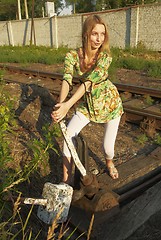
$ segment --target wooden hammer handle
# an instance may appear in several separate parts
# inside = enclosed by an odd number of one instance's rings
[[[77,153],[74,145],[72,141],[67,132],[67,128],[64,122],[64,120],[61,120],[59,124],[60,124],[61,129],[65,140],[70,151],[73,158],[75,164],[78,169],[83,177],[85,177],[87,174],[87,172],[80,160]]]
[[[4,200],[6,200],[9,201],[7,200],[12,201],[17,201],[23,204],[39,205],[46,206],[48,204],[48,200],[44,198],[39,198],[41,199],[35,198],[19,197],[14,196],[10,194],[10,196],[6,197],[8,198]]]

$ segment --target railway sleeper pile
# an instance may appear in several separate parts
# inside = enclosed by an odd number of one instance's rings
[[[154,186],[161,181],[161,163],[160,159],[161,153],[161,147],[157,147],[154,151],[147,155],[143,154],[128,161],[123,164],[119,165],[118,168],[120,175],[119,179],[114,181],[109,177],[107,173],[99,173],[97,176],[100,188],[98,192],[94,196],[88,197],[90,196],[83,195],[79,200],[72,202],[72,205],[70,209],[69,216],[70,221],[74,226],[79,226],[80,231],[87,232],[92,217],[94,214],[94,220],[92,234],[93,239],[99,239],[98,232],[101,226],[108,226],[108,224],[114,224],[115,218],[120,217],[120,212],[121,214],[123,208],[129,207],[130,203],[141,196],[146,191]],[[149,215],[145,215],[145,220],[142,215],[142,223],[152,214],[151,209]],[[88,145],[82,146],[82,152],[87,153],[86,149]],[[85,163],[89,159],[87,155],[82,159]],[[129,232],[129,234],[132,233],[132,228]],[[79,188],[81,192],[81,185],[80,184]],[[137,224],[134,228],[139,227]],[[131,223],[129,226],[131,229]],[[79,148],[79,152],[81,152]],[[142,206],[143,208],[146,206]],[[128,222],[127,227],[128,229]]]

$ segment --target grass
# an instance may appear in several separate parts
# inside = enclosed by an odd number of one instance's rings
[[[140,44],[136,47],[132,48],[127,48],[124,50],[117,48],[112,48],[112,55],[114,59],[113,64],[116,69],[122,68],[132,70],[137,70],[144,71],[147,75],[152,77],[161,78],[161,53],[154,51],[146,49],[142,44]]]
[[[136,141],[142,145],[144,145],[148,140],[148,136],[147,138],[146,134],[142,134],[138,136],[137,137]]]
[[[62,47],[58,49],[47,47],[42,46],[38,47],[34,46],[24,46],[20,47],[6,46],[0,46],[0,51],[1,55],[0,58],[0,62],[7,63],[33,63],[52,64],[62,63],[64,59],[65,54],[69,49]]]
[[[40,175],[40,165],[42,165],[44,172],[49,160],[49,150],[57,151],[54,144],[53,137],[55,136],[59,136],[61,130],[55,125],[50,126],[46,125],[42,128],[44,134],[42,138],[38,139],[34,138],[33,140],[28,143],[26,142],[26,146],[28,144],[28,151],[27,158],[23,157],[25,164],[23,167],[21,163],[17,162],[16,167],[13,168],[12,166],[16,159],[14,159],[13,148],[14,142],[10,140],[15,138],[15,143],[17,138],[18,130],[17,117],[16,117],[14,108],[16,99],[13,99],[5,90],[5,83],[3,80],[3,73],[0,73],[0,139],[0,170],[0,214],[0,239],[5,239],[27,240],[31,239],[36,240],[40,232],[40,229],[37,229],[38,233],[34,237],[32,229],[28,226],[33,209],[32,205],[28,212],[26,210],[26,217],[22,216],[20,201],[18,196],[16,203],[15,201],[13,205],[6,201],[12,194],[16,196],[19,192],[21,194],[20,186],[23,182],[25,187],[26,181],[30,182],[30,178],[36,173]],[[30,153],[31,155],[30,162],[28,157]]]
[[[76,230],[68,234],[68,226],[66,225],[61,227],[58,237],[55,233],[58,226],[57,222],[60,213],[58,213],[51,226],[48,226],[48,230],[44,231],[38,223],[37,217],[35,220],[34,206],[25,207],[25,210],[21,211],[22,207],[20,199],[22,194],[21,190],[22,186],[24,192],[25,185],[32,180],[34,185],[38,187],[36,176],[38,176],[39,180],[42,178],[40,170],[41,165],[44,172],[49,162],[49,154],[51,154],[51,150],[58,154],[57,149],[54,144],[53,137],[59,137],[61,133],[58,124],[51,124],[50,126],[46,123],[42,128],[43,132],[43,136],[37,139],[36,136],[30,141],[24,143],[28,145],[27,152],[32,154],[30,159],[23,157],[25,164],[23,167],[21,163],[16,163],[16,168],[12,169],[12,162],[17,161],[12,154],[12,149],[10,140],[10,135],[12,135],[16,138],[18,125],[16,120],[17,120],[14,109],[14,100],[5,90],[5,83],[3,80],[3,73],[0,72],[0,121],[0,169],[1,167],[0,176],[0,239],[21,240],[33,240],[42,239],[47,240],[70,239]],[[87,240],[90,240],[91,229],[93,224],[93,220],[91,220]],[[18,196],[16,200],[12,199],[12,195]],[[7,201],[11,199],[12,204]],[[65,233],[68,237],[64,238]],[[34,220],[37,222],[35,226]]]
[[[112,55],[113,61],[109,69],[109,75],[112,76],[112,80],[116,80],[116,73],[117,69],[122,68],[133,70],[137,70],[144,71],[147,75],[152,77],[161,78],[161,54],[158,52],[146,49],[141,43],[137,47],[133,48],[119,49],[121,48],[111,48]],[[66,47],[54,48],[42,46],[0,46],[0,62],[5,63],[18,63],[23,64],[38,63],[50,65],[53,64],[62,64],[64,61],[65,54],[70,50]]]

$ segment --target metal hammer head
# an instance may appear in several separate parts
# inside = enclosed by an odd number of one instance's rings
[[[40,206],[39,205],[37,214],[40,219],[45,223],[48,224],[52,224],[53,220],[56,218],[57,223],[61,223],[66,221],[67,219],[68,214],[72,198],[73,192],[73,188],[67,184],[63,183],[58,184],[46,183],[45,183],[42,194],[43,198],[47,199],[47,203],[46,206]],[[57,216],[60,212],[60,216],[58,218]]]

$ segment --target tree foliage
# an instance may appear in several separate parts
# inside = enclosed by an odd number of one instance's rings
[[[99,11],[118,8],[125,7],[138,4],[145,4],[159,2],[161,3],[161,0],[65,0],[65,5],[67,6],[72,5],[74,10],[73,12],[76,13],[81,13],[88,12]],[[17,19],[18,13],[18,0],[0,0],[0,19],[1,21],[12,20]],[[32,5],[34,1],[34,17],[41,17],[43,16],[42,12],[42,8],[45,7],[45,2],[47,1],[54,2],[55,6],[55,10],[58,15],[60,11],[64,8],[64,1],[62,0],[27,0],[27,2],[29,17],[30,19],[32,16]],[[21,13],[22,19],[25,18],[25,13],[24,0],[20,0],[21,6]]]
[[[2,21],[9,20],[13,20],[17,19],[18,13],[18,1],[16,0],[0,0],[0,20]],[[45,7],[45,3],[47,0],[27,0],[27,4],[29,17],[30,19],[32,16],[32,6],[34,2],[34,17],[36,18],[41,17],[43,16],[42,12],[42,8]],[[48,0],[50,2],[54,2],[56,14],[57,12],[59,15],[59,10],[62,9],[63,9],[64,3],[63,5],[63,0],[54,0],[52,1]],[[21,6],[21,13],[22,19],[25,18],[25,11],[24,0],[20,0]]]
[[[0,20],[11,20],[16,18],[17,10],[17,2],[14,0],[0,0]]]
[[[76,13],[90,12],[93,11],[100,11],[104,10],[120,8],[129,6],[136,5],[161,2],[161,0],[66,0],[66,6],[72,5],[75,6]]]

